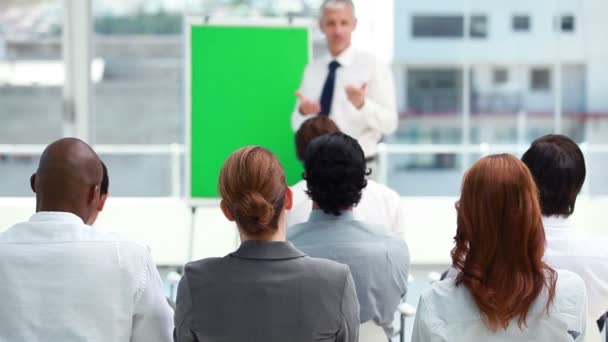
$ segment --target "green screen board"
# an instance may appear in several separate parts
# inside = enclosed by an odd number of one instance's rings
[[[299,87],[303,71],[309,59],[309,31],[307,27],[240,26],[192,25],[190,29],[190,139],[189,160],[190,198],[218,198],[217,183],[221,167],[228,156],[238,148],[249,145],[258,145],[269,149],[279,158],[285,170],[288,184],[292,184],[301,179],[302,168],[295,154],[294,138],[290,118],[296,100],[294,92]]]

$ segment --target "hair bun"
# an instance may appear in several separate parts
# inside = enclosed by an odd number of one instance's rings
[[[274,207],[258,192],[250,191],[244,193],[242,200],[235,209],[236,211],[236,215],[242,218],[256,223],[261,226],[266,226],[270,224],[274,215]]]

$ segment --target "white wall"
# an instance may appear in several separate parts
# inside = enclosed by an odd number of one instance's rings
[[[115,231],[148,244],[157,263],[161,265],[180,265],[187,261],[190,237],[190,210],[183,201],[172,199],[110,198],[104,211],[100,216],[96,229]],[[435,264],[449,264],[456,221],[454,207],[455,197],[404,197],[401,202],[406,218],[406,229],[405,238],[409,246],[413,265]],[[235,226],[223,218],[218,207],[197,210],[194,240],[194,259],[215,256],[223,256],[234,250],[238,243]],[[587,198],[583,197],[578,200],[576,212],[574,216],[581,230],[599,236],[608,236],[608,216],[604,215],[608,208],[608,197]],[[34,198],[0,198],[0,230],[4,230],[14,223],[28,219],[34,211]]]
[[[584,48],[587,54],[587,110],[590,112],[608,112],[608,75],[608,20],[606,20],[606,13],[608,13],[608,1],[604,0],[588,0],[583,2],[582,8],[586,18],[584,24],[584,28],[588,35],[585,39],[584,44]]]
[[[393,13],[394,9],[392,0],[368,1],[370,0],[354,0],[358,22],[356,30],[353,36],[353,45],[357,48],[372,52],[380,58],[384,63],[389,64],[392,62],[394,54],[394,43],[393,30],[394,26],[393,19]]]

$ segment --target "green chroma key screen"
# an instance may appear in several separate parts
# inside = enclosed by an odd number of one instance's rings
[[[293,92],[299,87],[304,69],[309,59],[309,30],[304,27],[220,26],[191,26],[190,46],[191,98],[190,192],[191,198],[218,198],[217,183],[221,167],[229,155],[238,148],[249,145],[259,145],[272,151],[280,160],[285,170],[288,184],[293,184],[301,179],[302,167],[296,157],[294,139],[290,117],[295,105],[296,98]]]

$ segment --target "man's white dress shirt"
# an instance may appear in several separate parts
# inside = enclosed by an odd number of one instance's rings
[[[163,294],[160,276],[146,246],[123,239],[114,234],[101,232],[87,225],[76,215],[64,212],[39,212],[32,216],[29,221],[14,225],[0,235],[0,341],[18,342],[22,341],[153,342],[172,342],[173,314]]]
[[[587,236],[582,232],[576,230],[572,218],[567,218],[556,216],[543,217],[547,246],[544,259],[551,267],[569,270],[579,275],[585,282],[587,290],[589,323],[587,332],[588,336],[587,341],[600,341],[600,336],[595,321],[608,311],[608,239]]]
[[[358,205],[353,208],[353,213],[356,219],[363,222],[372,223],[385,228],[398,236],[403,237],[404,231],[404,216],[401,209],[401,198],[399,194],[390,188],[382,184],[368,179],[368,185],[363,189],[361,199]],[[305,192],[307,188],[306,181],[302,180],[291,187],[293,194],[293,208],[287,212],[287,226],[290,227],[294,225],[308,221],[312,208],[312,201]]]
[[[422,294],[418,306],[413,331],[412,342],[467,342],[476,341],[493,342],[526,341],[576,342],[584,340],[586,315],[586,292],[583,280],[575,273],[564,270],[557,270],[558,276],[554,300],[550,306],[548,315],[546,310],[547,296],[546,288],[542,291],[540,295],[533,303],[527,315],[526,326],[521,330],[518,325],[517,318],[512,320],[507,329],[500,329],[494,332],[487,328],[482,319],[478,308],[469,291],[463,285],[459,286],[454,285],[455,278],[449,278],[433,284],[431,289]]]
[[[392,133],[396,130],[398,122],[398,115],[396,110],[394,81],[390,69],[379,61],[374,55],[356,50],[350,47],[334,59],[342,65],[337,69],[334,93],[329,117],[336,123],[340,130],[358,140],[364,151],[366,157],[376,156],[377,150],[377,145],[383,134],[387,135]],[[329,71],[328,66],[333,59],[329,54],[308,64],[304,72],[302,83],[299,90],[311,101],[320,101],[322,90]],[[349,100],[345,90],[347,86],[360,87],[367,82],[367,92],[364,106],[358,110]],[[300,104],[298,100],[292,116],[292,127],[296,132],[303,122],[315,115],[302,115],[299,111]]]

